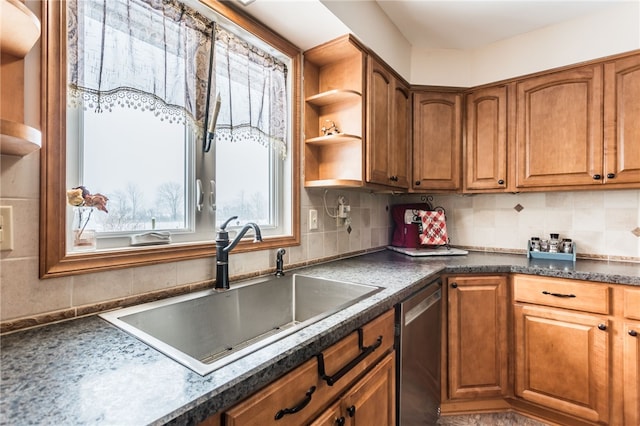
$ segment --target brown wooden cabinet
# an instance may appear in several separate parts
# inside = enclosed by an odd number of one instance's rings
[[[462,114],[462,95],[458,93],[418,90],[413,95],[413,162],[412,167],[413,177],[412,188],[417,191],[431,191],[437,190],[458,191],[461,187]]]
[[[544,190],[556,188],[563,189],[597,187],[605,184],[615,188],[640,188],[640,131],[636,123],[640,112],[640,53],[609,61],[602,61],[591,64],[523,79],[516,83],[517,109],[516,122],[517,178],[516,187],[520,190]]]
[[[590,65],[583,67],[521,80],[517,82],[517,117],[516,121],[517,177],[516,187],[520,188],[587,185],[601,184],[603,150],[601,104],[602,106],[602,65]]]
[[[498,86],[482,88],[466,94],[465,101],[466,109],[464,161],[464,192],[488,192],[503,191],[511,187],[512,183],[508,172],[510,163],[508,159],[508,90],[507,84]]]
[[[37,16],[19,0],[3,0],[0,4],[0,55],[0,114],[0,154],[24,156],[40,148],[41,144],[41,131],[24,123],[24,59],[40,36],[41,27]]]
[[[530,276],[515,276],[514,281],[514,300],[515,396],[526,401],[592,422],[607,424],[609,420],[610,381],[611,371],[610,363],[613,340],[610,336],[612,323],[607,315],[609,311],[609,286]]]
[[[359,187],[364,185],[364,149],[363,145],[365,109],[363,98],[365,86],[366,49],[350,35],[348,35],[308,50],[304,54],[305,137],[304,178],[306,187]],[[330,130],[334,124],[338,131]]]
[[[225,426],[265,425],[274,423],[277,417],[277,424],[295,426],[309,423],[315,419],[316,424],[327,424],[336,416],[347,416],[351,425],[362,424],[375,424],[386,425],[388,419],[395,419],[395,365],[393,352],[394,336],[394,311],[390,310],[370,322],[361,328],[363,346],[380,345],[363,357],[363,352],[359,344],[359,332],[355,332],[321,352],[326,374],[335,378],[335,383],[329,384],[319,373],[319,358],[314,357],[281,378],[277,380],[243,401],[223,412],[222,416]],[[334,376],[355,359],[359,360],[340,377]],[[380,423],[366,423],[372,416],[380,419]],[[355,407],[355,416],[348,417],[352,406]]]
[[[636,187],[640,184],[640,127],[638,123],[640,115],[640,54],[606,63],[604,67],[604,136],[605,156],[604,169],[602,178],[604,183],[613,185],[617,184],[632,185]]]
[[[349,34],[304,52],[305,125],[305,187],[360,187],[409,189],[409,173],[408,168],[410,148],[411,118],[410,90],[407,83],[380,59]],[[327,131],[334,124],[338,131]]]
[[[625,425],[636,425],[640,424],[640,289],[624,289],[623,296],[623,311],[622,346],[623,362],[622,366],[623,386],[623,417]]]
[[[447,301],[448,329],[446,365],[447,389],[446,398],[451,400],[466,399],[501,398],[509,395],[507,328],[507,278],[503,276],[452,276],[447,279]]]
[[[370,53],[368,60],[367,113],[366,163],[367,169],[367,182],[404,189],[409,187],[408,165],[409,156],[411,120],[410,109],[410,92],[407,84],[395,75],[393,71]]]
[[[394,353],[390,353],[359,381],[338,401],[311,423],[311,426],[333,426],[337,425],[350,426],[386,426],[395,424],[395,358]]]

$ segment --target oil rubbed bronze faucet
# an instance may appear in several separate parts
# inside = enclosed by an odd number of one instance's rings
[[[254,242],[262,241],[261,231],[258,225],[252,222],[247,222],[236,236],[233,241],[229,242],[229,235],[226,229],[227,225],[233,220],[237,220],[238,216],[233,216],[225,221],[219,229],[216,235],[216,278],[215,289],[229,289],[229,278],[228,255],[249,230],[253,229],[255,234],[254,238]]]

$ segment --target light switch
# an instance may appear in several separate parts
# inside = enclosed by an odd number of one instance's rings
[[[0,249],[1,251],[14,249],[13,242],[13,223],[12,206],[2,206],[0,209]]]

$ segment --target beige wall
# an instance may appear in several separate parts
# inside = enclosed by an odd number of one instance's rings
[[[629,51],[640,48],[640,2],[629,2],[592,14],[530,32],[471,50],[412,49],[411,73],[410,83],[417,84],[470,87],[516,77],[527,74]]]

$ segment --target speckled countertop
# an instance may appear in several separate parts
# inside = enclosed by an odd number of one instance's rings
[[[310,275],[381,286],[384,290],[348,308],[203,377],[195,373],[96,316],[69,321],[6,335],[1,338],[1,374],[0,425],[39,424],[64,425],[85,424],[98,425],[195,424],[210,414],[229,406],[303,362],[402,300],[440,273],[506,273],[511,272],[640,286],[640,264],[579,260],[575,262],[529,260],[525,256],[473,252],[465,256],[430,258],[414,258],[389,251],[382,251],[309,267],[295,271]]]

